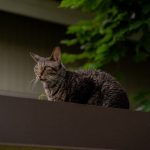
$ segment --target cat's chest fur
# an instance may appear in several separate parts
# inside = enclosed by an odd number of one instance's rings
[[[85,76],[81,76],[81,74],[79,73],[66,72],[66,76],[62,79],[59,79],[54,81],[48,82],[44,82],[43,85],[45,92],[48,98],[48,100],[53,101],[67,101],[81,103],[87,103],[87,100],[91,97],[93,92],[96,87],[96,86],[93,79],[89,77]]]
[[[44,84],[44,89],[49,101],[67,101],[79,103],[89,103],[90,98],[91,99],[95,99],[93,98],[96,97],[100,99],[101,95],[102,95],[101,92],[103,82],[107,82],[108,80],[106,77],[106,73],[99,71],[92,71],[88,70],[90,71],[83,71],[73,72],[67,71],[65,76],[63,79],[61,78],[56,79],[58,80],[46,82]]]

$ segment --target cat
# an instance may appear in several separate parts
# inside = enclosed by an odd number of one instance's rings
[[[68,71],[64,66],[61,61],[61,50],[59,47],[55,47],[50,57],[45,58],[31,52],[30,53],[31,57],[33,58],[36,63],[34,70],[37,79],[41,81],[43,85],[46,95],[49,101],[57,101],[72,102],[76,103],[85,104],[98,105],[103,107],[107,107],[122,108],[129,109],[129,102],[128,97],[125,91],[117,80],[109,74],[103,71],[99,70],[86,70],[72,71]]]

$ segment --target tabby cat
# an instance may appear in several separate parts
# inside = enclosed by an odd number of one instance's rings
[[[119,82],[114,79],[111,75],[103,71],[99,70],[86,70],[72,71],[68,71],[61,62],[61,51],[59,47],[55,47],[50,57],[45,58],[37,55],[38,54],[30,53],[30,54],[36,63],[34,70],[37,79],[41,81],[43,85],[46,95],[49,101],[58,101],[71,102],[85,104],[100,105],[98,106],[107,107],[124,108],[128,109],[129,107],[129,103],[127,95],[123,88],[121,86]]]

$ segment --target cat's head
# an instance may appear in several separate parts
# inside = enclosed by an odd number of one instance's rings
[[[45,58],[31,52],[30,53],[31,56],[36,63],[35,68],[34,66],[34,71],[37,79],[43,81],[50,81],[54,79],[56,79],[63,78],[65,74],[65,69],[61,62],[61,51],[59,47],[55,47],[50,57]]]

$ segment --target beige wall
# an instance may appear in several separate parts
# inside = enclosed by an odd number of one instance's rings
[[[34,63],[29,55],[29,51],[32,51],[44,56],[49,55],[52,47],[58,45],[60,41],[64,36],[65,27],[58,25],[40,21],[19,16],[0,12],[0,16],[1,20],[0,25],[0,94],[5,95],[19,96],[28,97],[36,97],[43,92],[42,87],[39,83],[34,90],[31,89],[30,82],[34,77],[33,70]]]

